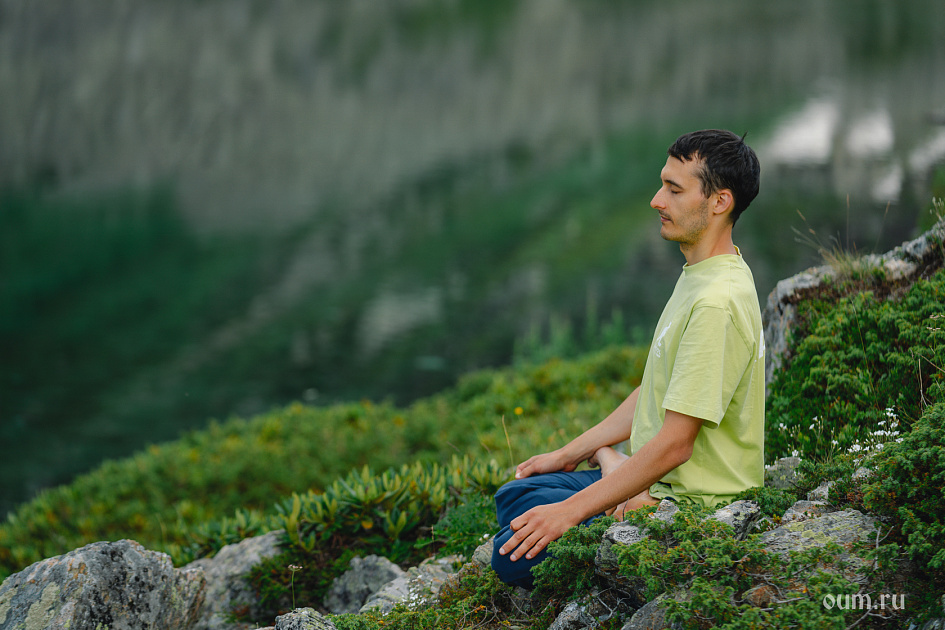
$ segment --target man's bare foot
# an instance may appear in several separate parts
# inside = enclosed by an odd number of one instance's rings
[[[629,456],[619,452],[611,447],[607,446],[598,449],[588,462],[593,468],[599,466],[603,477],[613,473]],[[627,511],[650,505],[657,505],[659,501],[650,496],[648,490],[645,490],[621,504],[606,511],[606,515],[616,515],[619,519]]]
[[[607,476],[613,472],[625,461],[630,458],[628,456],[615,450],[611,446],[606,446],[598,449],[592,457],[587,462],[593,467],[599,466],[603,477]]]

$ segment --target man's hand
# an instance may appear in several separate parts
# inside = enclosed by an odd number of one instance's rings
[[[580,462],[572,462],[559,450],[534,456],[517,466],[515,473],[515,479],[521,479],[534,475],[555,472],[571,472],[575,470]]]
[[[502,556],[511,553],[510,560],[514,562],[521,558],[532,559],[545,549],[549,543],[559,538],[570,528],[580,523],[564,509],[561,503],[537,506],[526,512],[512,521],[510,525],[516,533],[500,548],[499,552]]]

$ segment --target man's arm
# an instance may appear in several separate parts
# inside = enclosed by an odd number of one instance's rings
[[[524,556],[531,559],[571,527],[646,490],[667,473],[687,461],[691,456],[695,440],[702,425],[701,419],[667,410],[662,428],[658,433],[611,474],[560,503],[535,507],[512,521],[511,528],[516,532],[500,550],[501,555],[512,553],[510,559],[514,561]]]
[[[569,472],[574,470],[579,464],[592,456],[599,448],[616,444],[630,438],[633,418],[640,389],[638,386],[615,410],[599,423],[586,431],[565,446],[555,451],[534,456],[517,466],[515,474],[516,479],[528,477],[535,474],[563,471]]]

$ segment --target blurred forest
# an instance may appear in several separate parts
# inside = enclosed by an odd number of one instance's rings
[[[762,301],[780,279],[821,261],[817,246],[884,252],[927,226],[932,196],[945,196],[945,19],[937,0],[800,0],[790,3],[617,0],[200,0],[82,0],[0,0],[0,512],[98,463],[232,415],[253,415],[289,401],[388,400],[404,403],[447,386],[464,372],[546,352],[565,354],[612,343],[645,343],[683,262],[675,246],[660,241],[650,202],[669,143],[694,128],[724,127],[747,135],[763,162],[762,193],[736,227],[736,240],[753,269]]]

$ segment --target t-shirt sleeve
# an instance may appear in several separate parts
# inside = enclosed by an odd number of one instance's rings
[[[722,308],[711,306],[695,308],[680,340],[663,404],[663,408],[702,419],[710,428],[718,427],[732,399],[751,357],[751,349],[735,326],[730,315]]]

